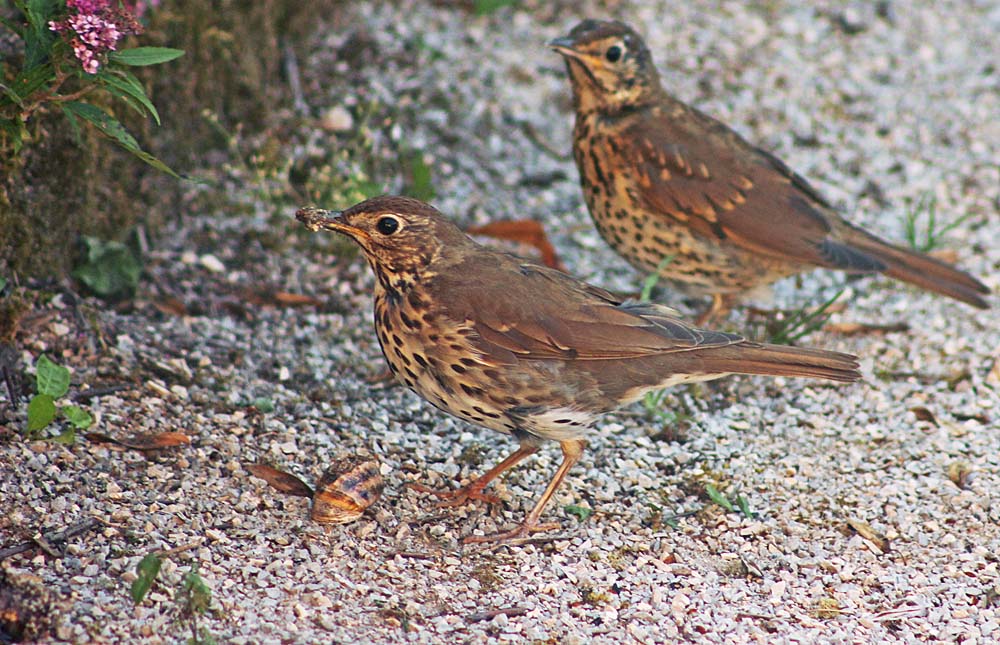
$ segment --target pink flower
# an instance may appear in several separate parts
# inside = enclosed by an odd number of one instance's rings
[[[118,41],[125,36],[142,32],[141,28],[133,14],[126,10],[111,5],[110,0],[67,0],[67,8],[73,13],[61,21],[49,21],[49,29],[66,37],[85,73],[96,74],[107,51],[116,51]]]

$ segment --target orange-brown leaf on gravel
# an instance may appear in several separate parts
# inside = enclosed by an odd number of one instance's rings
[[[544,265],[561,271],[565,270],[541,223],[534,220],[509,220],[505,221],[494,221],[482,226],[469,228],[466,232],[475,235],[480,235],[527,244],[538,250],[541,255],[541,260]]]
[[[289,307],[308,306],[316,306],[322,304],[321,300],[313,296],[283,291],[278,291],[265,288],[246,288],[240,290],[239,295],[249,304],[260,306]]]
[[[152,303],[155,308],[162,313],[169,315],[180,316],[184,316],[188,314],[187,306],[179,299],[171,296],[165,296],[156,300]]]
[[[84,435],[87,439],[96,443],[109,443],[121,449],[148,451],[189,445],[191,441],[190,437],[183,432],[167,432],[138,434],[126,439],[115,438],[103,433],[95,432],[89,432]]]
[[[296,476],[264,464],[244,464],[244,468],[256,477],[264,480],[273,488],[280,492],[296,496],[307,497],[312,497],[313,491],[311,487]]]

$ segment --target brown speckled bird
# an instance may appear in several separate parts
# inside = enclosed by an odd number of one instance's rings
[[[857,273],[879,272],[983,309],[988,306],[983,297],[989,290],[973,277],[931,257],[886,242],[844,220],[810,184],[769,153],[751,145],[726,125],[679,101],[663,89],[649,51],[640,36],[624,23],[584,20],[567,35],[548,44],[565,59],[572,86],[575,111],[574,153],[586,202],[596,226],[607,242],[641,272],[658,272],[688,294],[713,296],[713,303],[701,321],[723,316],[744,292],[817,266]]]
[[[855,357],[830,351],[758,344],[733,334],[693,328],[677,318],[673,310],[655,304],[623,302],[610,293],[559,272],[477,244],[432,207],[415,199],[388,196],[371,199],[340,213],[310,208],[298,210],[296,217],[312,230],[326,229],[347,235],[360,245],[375,274],[374,321],[381,347],[392,371],[408,387],[440,409],[475,424],[512,435],[521,443],[518,449],[492,469],[456,491],[438,493],[450,506],[471,499],[496,500],[483,491],[496,476],[537,451],[544,440],[559,441],[564,459],[544,493],[520,527],[496,535],[466,538],[468,542],[517,539],[558,525],[538,523],[544,507],[585,448],[584,438],[599,415],[642,397],[644,393],[676,384],[713,379],[734,373],[815,377],[847,382],[860,378]]]

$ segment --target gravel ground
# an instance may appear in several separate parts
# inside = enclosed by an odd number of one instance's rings
[[[357,255],[332,256],[338,242],[308,234],[292,221],[293,208],[260,201],[256,187],[235,171],[228,191],[251,212],[186,212],[148,255],[149,283],[133,307],[114,309],[63,293],[26,321],[20,357],[30,365],[42,351],[73,368],[73,393],[125,383],[129,389],[85,399],[98,431],[118,437],[169,430],[190,436],[191,445],[143,454],[85,440],[71,446],[20,440],[24,406],[0,414],[0,549],[96,517],[98,525],[45,553],[37,549],[4,560],[8,586],[18,597],[36,593],[50,641],[173,643],[189,638],[192,626],[180,603],[182,576],[196,564],[212,595],[210,610],[197,624],[222,643],[376,642],[949,642],[1000,642],[1000,511],[993,498],[1000,489],[1000,301],[984,313],[877,278],[846,282],[850,305],[830,322],[908,323],[906,332],[859,334],[813,333],[802,342],[861,355],[867,379],[855,385],[745,377],[670,392],[663,406],[679,416],[671,423],[636,406],[608,416],[547,513],[563,530],[521,547],[461,547],[462,535],[508,527],[523,517],[559,462],[554,445],[497,482],[503,505],[437,510],[409,481],[449,487],[491,465],[513,447],[509,439],[444,416],[398,386],[372,381],[385,368],[370,323],[372,276]],[[960,265],[1000,290],[1000,44],[1000,9],[994,1],[753,3],[708,1],[587,4],[587,16],[624,18],[647,36],[666,86],[780,155],[857,221],[888,238],[902,239],[906,208],[931,195],[943,220],[969,215],[942,243]],[[576,2],[539,3],[478,17],[448,3],[359,3],[319,32],[312,55],[300,62],[306,96],[315,115],[377,99],[394,117],[372,134],[386,149],[422,151],[433,170],[438,206],[466,226],[508,216],[542,219],[571,273],[610,288],[633,291],[642,278],[614,256],[590,227],[569,153],[570,95],[560,59],[542,45],[584,17]],[[360,452],[377,455],[388,484],[382,500],[356,524],[330,528],[309,521],[307,499],[280,495],[244,467],[262,461],[314,481],[335,456]],[[819,272],[777,284],[771,306],[796,307],[836,292],[845,282],[843,275]],[[159,579],[138,607],[128,595],[139,559],[153,551],[167,551]],[[302,126],[297,159],[338,143],[316,124]],[[704,493],[708,485],[748,503],[752,516],[723,509]],[[275,307],[273,292],[307,294],[320,303]],[[570,504],[594,511],[583,521],[564,508]],[[737,329],[750,325],[743,310],[728,321]],[[661,297],[690,313],[694,304]]]

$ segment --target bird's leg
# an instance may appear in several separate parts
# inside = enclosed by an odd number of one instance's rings
[[[502,473],[539,450],[539,445],[523,441],[517,450],[484,474],[458,489],[445,491],[435,490],[421,484],[411,483],[409,487],[420,492],[429,493],[443,499],[437,506],[442,507],[458,506],[470,500],[479,500],[491,504],[499,503],[499,498],[495,495],[483,492],[489,483]]]
[[[462,539],[462,543],[507,542],[516,542],[529,537],[533,533],[558,529],[561,525],[557,523],[540,524],[539,519],[544,509],[562,482],[569,471],[580,459],[586,446],[586,442],[582,440],[567,440],[560,443],[563,454],[563,461],[541,497],[522,523],[517,527],[508,531],[485,536],[468,536]]]
[[[708,309],[697,318],[695,324],[700,327],[720,323],[729,313],[736,302],[737,298],[734,294],[722,293],[714,293],[712,296],[712,303]]]

